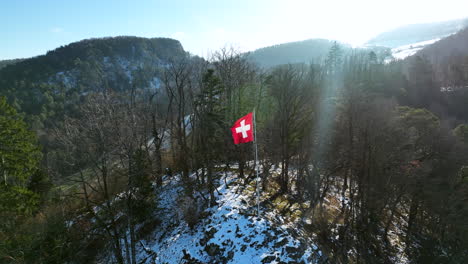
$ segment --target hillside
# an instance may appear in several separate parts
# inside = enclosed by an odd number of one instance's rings
[[[280,44],[272,46],[261,48],[249,53],[249,59],[252,61],[257,63],[261,66],[266,68],[278,65],[290,63],[310,62],[315,59],[319,59],[323,56],[325,56],[332,46],[334,41],[323,39],[310,39],[308,40]]]
[[[437,101],[444,107],[438,109],[445,109],[444,113],[461,120],[468,120],[468,115],[466,108],[468,97],[468,27],[455,34],[451,35],[421,49],[412,56],[405,59],[404,62],[409,72],[414,72],[414,69],[422,67],[427,68],[426,73],[433,81],[438,89],[443,92]]]
[[[468,86],[468,28],[467,28],[457,33],[452,35],[424,48],[416,53],[416,56],[425,57],[433,65],[433,69],[435,73],[435,77],[439,83],[444,86]]]
[[[455,20],[431,23],[419,24],[406,25],[387,32],[382,33],[368,41],[366,45],[376,45],[395,48],[406,45],[445,37],[462,29],[468,25],[468,19],[459,19]]]
[[[166,177],[164,182],[165,186],[160,192],[159,210],[156,216],[162,224],[152,233],[146,235],[147,239],[142,240],[138,249],[138,263],[166,263],[170,264],[183,263],[273,263],[317,263],[325,259],[322,253],[311,239],[303,236],[304,231],[295,224],[287,223],[288,219],[281,216],[276,212],[262,206],[260,217],[256,217],[255,194],[251,188],[244,189],[239,183],[238,174],[228,173],[225,180],[217,189],[217,206],[197,212],[197,204],[188,204],[181,195],[183,188],[180,183],[180,177],[176,176],[172,178]],[[191,229],[185,220],[184,209],[200,218],[199,222]],[[188,209],[187,205],[193,209]]]
[[[187,55],[179,41],[166,38],[115,37],[111,38],[89,39],[69,44],[48,52],[44,55],[20,61],[0,69],[0,93],[6,96],[11,103],[19,110],[27,114],[30,121],[36,117],[33,123],[42,123],[48,119],[56,119],[55,115],[59,115],[67,111],[75,111],[80,98],[90,92],[104,91],[108,89],[118,91],[128,90],[133,87],[154,89],[160,85],[160,72],[170,61]]]
[[[335,41],[324,39],[310,39],[308,40],[300,41],[280,44],[272,46],[261,48],[247,54],[249,59],[249,60],[264,68],[270,68],[276,66],[285,64],[306,63],[314,62],[319,63],[326,58],[327,55]],[[353,49],[349,44],[343,43],[338,43],[343,51],[344,56],[356,51],[373,51],[377,54],[378,58],[386,57],[389,52],[388,48],[377,46],[370,46],[362,48]]]

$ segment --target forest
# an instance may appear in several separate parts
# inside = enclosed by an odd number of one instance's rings
[[[193,227],[209,216],[203,213],[205,208],[217,208],[217,189],[227,171],[235,173],[238,185],[246,189],[255,187],[255,168],[252,144],[233,145],[229,128],[237,119],[255,109],[260,178],[260,204],[295,222],[298,228],[318,245],[323,253],[320,263],[466,263],[468,259],[468,102],[467,76],[468,56],[457,57],[439,64],[428,55],[418,54],[405,60],[386,61],[380,54],[362,49],[351,50],[334,42],[324,55],[308,63],[287,64],[264,69],[254,64],[247,54],[228,47],[215,52],[207,60],[166,46],[154,59],[147,60],[127,78],[124,72],[106,73],[104,59],[121,47],[128,56],[144,57],[150,46],[138,39],[121,37],[81,43],[67,65],[60,59],[66,49],[58,49],[34,61],[28,60],[4,67],[0,103],[0,258],[2,263],[93,263],[107,254],[110,263],[141,264],[137,251],[143,238],[160,227],[158,196],[168,177],[177,175],[183,188],[179,209],[188,226]],[[76,86],[60,85],[42,77],[54,72],[55,68],[74,72]],[[156,76],[159,82],[153,87],[148,84]]]

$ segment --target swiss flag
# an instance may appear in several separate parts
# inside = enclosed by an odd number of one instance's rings
[[[232,136],[233,136],[234,144],[237,144],[250,142],[254,140],[253,129],[254,129],[252,119],[252,112],[237,120],[231,128]]]

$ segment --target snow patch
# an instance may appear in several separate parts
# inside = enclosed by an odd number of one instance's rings
[[[154,233],[151,240],[143,241],[138,249],[138,262],[149,263],[184,263],[235,263],[274,263],[294,261],[308,263],[316,263],[322,254],[313,242],[301,237],[295,237],[288,231],[288,227],[274,222],[265,216],[256,217],[255,212],[256,207],[246,203],[252,198],[243,192],[238,190],[239,186],[236,182],[236,176],[229,171],[226,175],[226,181],[218,187],[215,193],[218,205],[207,209],[203,212],[208,216],[201,220],[193,229],[189,228],[177,211],[177,202],[184,192],[177,175],[170,179],[165,178],[165,185],[159,193],[159,211],[162,224]],[[149,258],[148,252],[156,252],[157,256],[152,259]]]
[[[401,46],[394,48],[391,50],[392,54],[395,59],[403,59],[405,58],[413,55],[420,50],[427,46],[436,42],[440,40],[442,38],[438,38],[430,40],[424,41],[423,41],[410,44]]]

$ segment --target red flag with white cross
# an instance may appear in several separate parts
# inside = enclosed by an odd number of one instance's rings
[[[254,130],[252,118],[252,112],[237,120],[231,128],[232,136],[233,136],[234,144],[237,144],[250,142],[254,140],[254,134],[253,132]]]

